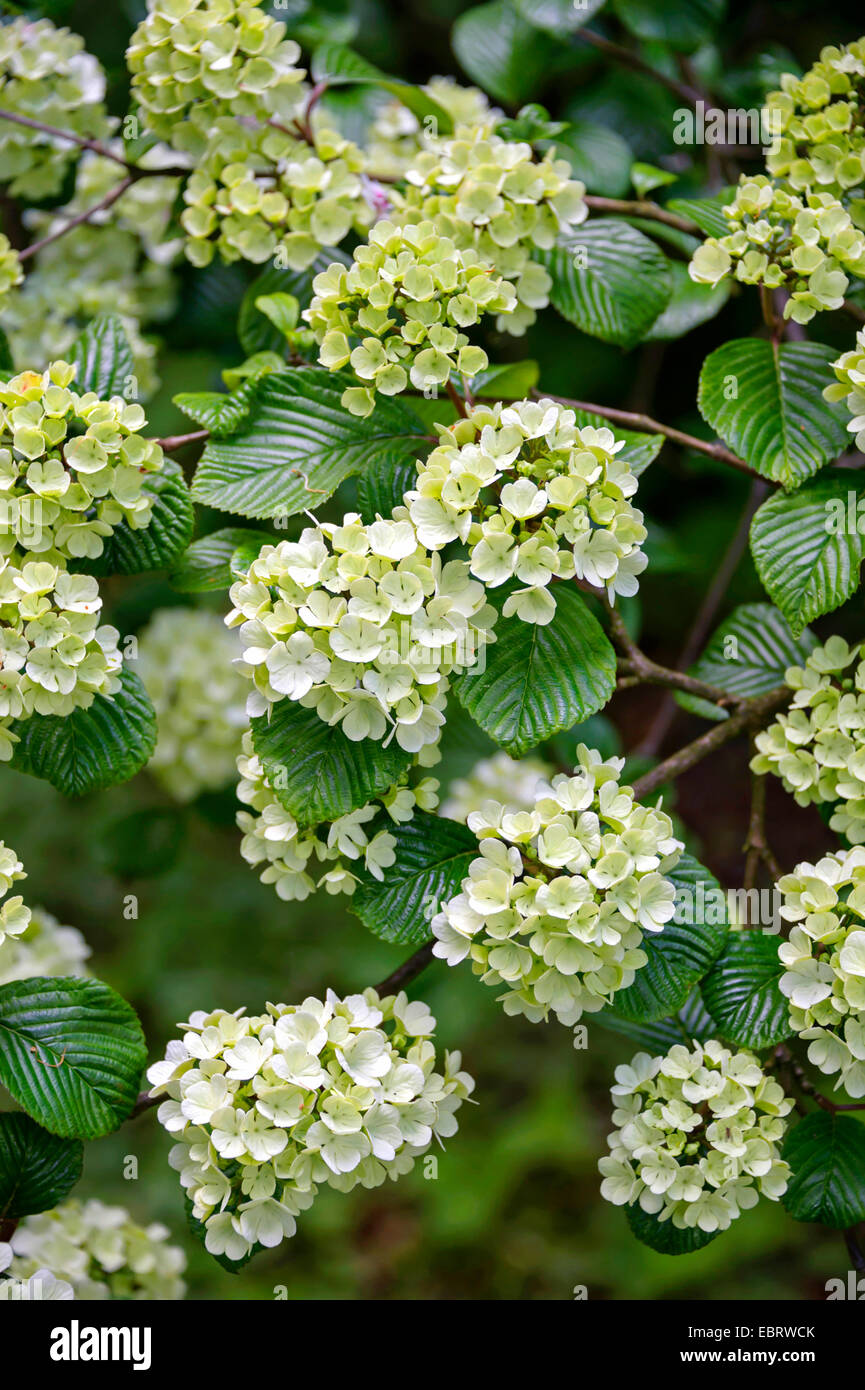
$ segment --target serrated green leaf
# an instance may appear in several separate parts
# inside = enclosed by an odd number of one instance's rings
[[[103,399],[116,395],[126,395],[134,381],[134,357],[119,315],[104,314],[95,318],[75,341],[65,359],[76,368],[75,387],[80,393],[93,392]]]
[[[203,392],[181,393],[173,397],[173,403],[185,414],[215,437],[226,437],[236,432],[249,412],[253,383],[247,383],[235,392]]]
[[[807,623],[839,607],[857,591],[861,564],[865,554],[865,536],[859,533],[857,508],[865,501],[865,489],[857,485],[857,474],[846,470],[828,470],[793,494],[777,493],[762,504],[750,524],[750,548],[762,585],[788,622],[794,636],[799,637]]]
[[[325,42],[316,48],[312,60],[312,74],[316,82],[326,80],[330,86],[357,84],[371,85],[386,91],[402,103],[421,121],[431,118],[436,121],[439,134],[449,134],[453,128],[451,118],[444,108],[419,87],[388,76],[364,58],[341,43]]]
[[[561,315],[588,335],[625,347],[634,347],[671,301],[672,285],[669,262],[653,241],[627,222],[611,218],[597,218],[560,237],[554,249],[535,252],[535,257],[548,271],[552,279],[551,302]]]
[[[684,852],[674,869],[665,874],[676,886],[677,908],[675,917],[664,925],[661,933],[644,933],[641,948],[648,957],[648,963],[639,969],[632,984],[615,995],[616,1014],[640,1022],[650,1022],[670,1016],[683,1006],[693,987],[710,969],[724,948],[728,930],[726,896],[715,878],[690,853]]]
[[[402,400],[380,398],[373,414],[365,420],[352,415],[339,404],[345,381],[321,368],[304,368],[262,377],[256,384],[251,412],[237,433],[227,440],[210,440],[198,465],[192,487],[193,498],[220,509],[253,518],[291,515],[322,503],[342,481],[376,461],[414,459],[423,452],[425,431],[422,423]]]
[[[730,230],[730,224],[723,212],[723,208],[733,201],[736,194],[736,186],[727,186],[712,197],[695,199],[679,198],[669,200],[666,205],[668,210],[682,217],[688,218],[707,235],[717,237],[726,236]]]
[[[416,485],[418,474],[414,459],[405,458],[396,460],[384,458],[373,460],[359,477],[357,484],[358,507],[365,522],[370,524],[377,516],[388,517],[396,507],[402,505],[405,493]]]
[[[302,309],[309,307],[313,294],[312,283],[315,277],[335,262],[346,265],[351,264],[351,257],[338,248],[322,248],[308,268],[301,271],[271,267],[262,273],[245,292],[240,307],[237,330],[239,339],[244,352],[250,355],[263,351],[273,351],[285,354],[285,337],[260,310],[256,302],[260,297],[280,293],[286,293],[297,299]]]
[[[698,399],[700,413],[726,444],[762,476],[793,490],[837,456],[847,447],[846,413],[841,406],[824,401],[821,390],[832,377],[831,366],[837,351],[816,342],[777,343],[751,338],[730,341],[709,355],[701,369]]]
[[[387,790],[411,764],[413,755],[404,751],[393,738],[386,748],[376,740],[351,741],[339,725],[327,725],[313,709],[307,709],[293,701],[283,700],[274,706],[270,715],[253,718],[251,724],[254,746],[278,799],[303,828],[335,819],[366,804],[378,794]]]
[[[695,988],[680,1010],[668,1018],[645,1022],[640,1022],[620,1016],[613,1005],[591,1015],[591,1026],[597,1025],[625,1037],[653,1055],[664,1055],[672,1046],[692,1040],[706,1041],[718,1035],[717,1025],[706,1009],[699,990]]]
[[[615,198],[625,196],[630,186],[630,174],[634,156],[629,145],[616,131],[605,125],[578,119],[569,123],[569,128],[555,139],[556,154],[569,162],[574,178],[583,181],[588,192]]]
[[[118,525],[111,536],[106,538],[102,555],[96,559],[77,562],[75,569],[99,576],[116,573],[131,574],[170,566],[182,555],[191,540],[195,522],[193,502],[182,470],[176,462],[167,458],[160,472],[146,475],[141,492],[152,500],[151,520],[145,528],[134,529],[125,521]]]
[[[156,718],[152,703],[139,677],[126,668],[120,674],[121,689],[113,696],[98,695],[88,709],[80,709],[65,717],[36,714],[11,726],[20,739],[14,749],[12,767],[45,780],[66,796],[79,796],[128,780],[146,764],[156,745]]]
[[[231,565],[233,556],[242,546],[253,546],[260,549],[263,544],[276,543],[277,537],[270,533],[250,528],[221,528],[198,539],[189,546],[169,576],[169,580],[173,587],[182,593],[197,593],[227,590],[235,580]]]
[[[26,1112],[52,1133],[73,1138],[94,1138],[115,1130],[129,1115],[135,1103],[147,1053],[143,1032],[133,1008],[107,985],[96,979],[68,977],[37,977],[0,986],[0,1081]]]
[[[499,610],[494,643],[485,645],[485,669],[473,668],[453,678],[452,687],[456,697],[481,728],[516,758],[546,739],[601,710],[615,690],[616,658],[611,644],[577,589],[569,584],[555,585],[556,613],[548,625],[527,624],[516,617],[502,618],[501,610],[513,585],[489,591],[488,598]]]
[[[782,1158],[789,1163],[792,1171],[787,1190],[782,1200],[787,1211],[798,1221],[817,1222],[836,1229],[843,1229],[865,1220],[865,1125],[851,1117],[819,1110],[807,1116],[788,1134],[782,1150]]]
[[[796,640],[781,612],[770,604],[758,603],[738,606],[713,634],[700,657],[687,673],[742,699],[766,693],[784,683],[785,672],[790,665],[802,665],[817,643],[817,637],[806,628]],[[702,716],[719,722],[729,717],[728,712],[706,700],[680,692],[676,697],[682,707]]]
[[[673,1256],[693,1253],[709,1244],[720,1232],[706,1232],[697,1228],[681,1229],[673,1225],[672,1220],[661,1222],[658,1217],[642,1210],[638,1204],[625,1208],[629,1227],[638,1240],[659,1253]]]
[[[51,1209],[65,1198],[80,1178],[83,1164],[83,1146],[79,1140],[61,1138],[46,1131],[27,1115],[18,1113],[0,1114],[0,1221],[13,1220]]]
[[[531,24],[506,0],[493,0],[493,2],[468,9],[458,18],[452,29],[451,39],[453,50],[461,66],[471,79],[498,101],[513,107],[520,107],[543,86],[560,54],[560,48],[554,37]]]
[[[726,0],[660,0],[613,0],[613,7],[618,17],[628,30],[638,38],[647,42],[659,41],[685,51],[691,51],[712,37],[726,10]]]
[[[696,327],[716,316],[728,300],[731,290],[731,281],[724,279],[716,287],[697,283],[690,278],[686,266],[677,262],[669,266],[672,279],[672,296],[667,306],[646,334],[646,341],[668,341],[682,337]]]
[[[417,812],[407,824],[387,826],[394,839],[396,860],[381,883],[365,872],[351,899],[351,909],[376,936],[399,945],[419,944],[430,937],[430,922],[443,903],[457,894],[471,862],[478,852],[476,837],[462,824],[424,812]]]
[[[778,938],[755,929],[730,933],[724,950],[700,986],[706,1006],[717,1023],[720,1036],[738,1046],[760,1049],[775,1045],[790,1036],[789,1004],[779,987],[779,981],[786,968],[778,957]]]

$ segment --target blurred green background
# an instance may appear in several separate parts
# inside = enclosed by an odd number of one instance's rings
[[[703,1251],[684,1259],[661,1256],[634,1241],[622,1212],[600,1201],[596,1163],[606,1148],[612,1070],[635,1050],[626,1040],[591,1027],[588,1051],[575,1053],[569,1029],[511,1019],[470,973],[435,963],[414,985],[439,1020],[438,1043],[461,1050],[478,1088],[431,1181],[419,1171],[374,1193],[322,1191],[293,1238],[234,1277],[223,1271],[185,1231],[180,1185],[166,1161],[171,1142],[150,1113],[88,1147],[82,1193],[125,1205],[142,1221],[162,1218],[188,1251],[190,1298],[268,1299],[283,1285],[291,1298],[568,1299],[583,1285],[590,1299],[803,1299],[824,1297],[825,1280],[845,1273],[849,1261],[840,1234],[794,1224],[779,1206],[764,1202]],[[171,807],[144,772],[130,784],[71,805],[44,784],[3,769],[0,779],[1,830],[25,862],[27,898],[81,929],[93,948],[92,970],[128,997],[141,1014],[154,1059],[191,1010],[299,999],[310,992],[353,990],[383,978],[408,953],[373,939],[336,898],[284,905],[240,859],[231,790],[164,817],[167,844],[154,848],[154,875],[124,821],[141,808]],[[641,482],[640,499],[655,527],[653,561],[628,614],[652,655],[672,661],[738,520],[749,484],[704,459],[668,449]],[[681,342],[647,344],[630,355],[583,336],[548,310],[522,342],[487,336],[491,359],[535,356],[547,390],[652,413],[697,433],[704,431],[694,405],[697,365],[719,341],[754,329],[756,297],[743,295]],[[861,8],[731,4],[716,45],[707,43],[692,59],[726,102],[765,90],[778,71],[809,65],[823,43],[850,40],[861,28]],[[278,10],[304,38],[340,37],[391,72],[419,81],[443,72],[467,81],[450,48],[451,22],[466,6],[455,0],[333,0],[328,5],[294,0]],[[234,332],[237,304],[251,276],[239,268],[184,272],[180,310],[162,332],[160,395],[147,406],[153,432],[168,434],[188,427],[171,402],[173,392],[219,388],[221,369],[241,358]],[[638,160],[671,158],[673,96],[607,64],[579,43],[539,78],[536,93],[554,113],[613,128]],[[747,790],[744,747],[709,762],[679,783],[676,805],[693,848],[726,885],[740,883]],[[47,0],[26,7],[77,29],[108,68],[115,112],[126,110],[122,50],[144,7],[133,0]],[[155,608],[186,601],[157,576],[106,583],[106,615],[124,634],[137,631]],[[775,847],[785,866],[827,844],[821,822],[772,789]],[[638,743],[658,709],[658,693],[627,693],[610,708],[625,749]],[[488,750],[482,735],[459,725],[450,732],[444,775],[460,774]],[[728,605],[763,597],[746,557],[729,590]],[[705,727],[679,713],[663,747],[668,751]],[[676,193],[697,192],[711,170],[684,162]],[[859,602],[832,618],[832,629],[862,636]],[[847,323],[826,315],[821,338],[848,347]],[[128,894],[138,897],[138,920],[123,917]],[[664,67],[670,55],[648,44],[647,55]],[[122,1176],[128,1156],[138,1159],[138,1178]],[[331,506],[331,514],[352,504],[347,488]],[[203,515],[203,531],[225,519]]]

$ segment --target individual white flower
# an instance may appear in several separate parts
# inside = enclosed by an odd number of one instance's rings
[[[266,1014],[242,1020],[246,1031],[236,1040],[238,1016],[218,1011],[190,1019],[183,1043],[170,1044],[166,1061],[149,1068],[148,1080],[170,1099],[158,1110],[161,1123],[179,1139],[170,1160],[191,1200],[193,1215],[204,1224],[206,1249],[238,1262],[259,1247],[273,1248],[295,1233],[295,1216],[310,1205],[322,1183],[346,1192],[359,1184],[370,1188],[408,1171],[433,1140],[456,1133],[455,1112],[473,1090],[473,1080],[460,1069],[460,1054],[445,1054],[442,1070],[436,1072],[435,1021],[421,1002],[409,1003],[404,993],[380,998],[373,989],[341,998],[329,990],[324,1000],[310,997],[295,1005],[268,1005]],[[190,1035],[208,1033],[207,1061],[188,1067]]]

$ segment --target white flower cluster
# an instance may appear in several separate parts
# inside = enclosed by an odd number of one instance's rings
[[[382,102],[370,127],[367,150],[370,173],[375,177],[395,181],[403,179],[408,168],[424,146],[424,131],[417,116],[397,99]],[[435,77],[423,86],[423,91],[448,113],[454,126],[479,125],[504,116],[498,108],[491,108],[486,94],[474,87],[461,87],[452,77]]]
[[[865,452],[865,328],[858,330],[855,348],[844,353],[832,364],[837,381],[824,388],[823,395],[830,402],[844,400],[852,418],[848,421],[847,429],[856,435],[855,446],[861,452]]]
[[[28,1279],[10,1278],[8,1273],[14,1257],[12,1247],[6,1242],[0,1240],[0,1301],[67,1301],[74,1298],[74,1291],[71,1284],[65,1281],[57,1280],[52,1272],[46,1268],[38,1268]]]
[[[542,788],[546,790],[554,774],[553,768],[539,758],[530,756],[516,761],[503,751],[498,751],[490,757],[478,761],[466,777],[454,780],[441,807],[441,813],[444,817],[466,823],[470,814],[489,800],[505,803],[510,807],[522,811],[531,811]]]
[[[430,138],[406,172],[405,216],[433,221],[441,234],[451,238],[461,250],[471,249],[515,287],[518,305],[500,316],[496,327],[506,333],[521,334],[536,319],[536,310],[547,306],[552,282],[546,270],[530,258],[533,249],[551,249],[560,233],[567,233],[588,217],[584,184],[571,178],[570,164],[549,152],[537,160],[529,143],[506,140],[495,134],[492,120],[458,126],[453,136]]]
[[[258,1246],[274,1247],[295,1233],[295,1216],[310,1206],[321,1183],[347,1192],[359,1184],[371,1188],[409,1171],[432,1142],[457,1132],[455,1113],[474,1087],[472,1079],[462,1071],[460,1053],[445,1053],[443,1072],[435,1071],[434,1020],[423,1003],[409,1003],[404,993],[383,998],[371,989],[342,998],[328,990],[325,1001],[310,996],[298,1005],[269,1005],[266,1014],[250,1018],[220,1010],[192,1015],[182,1039],[169,1044],[166,1057],[147,1072],[155,1094],[169,1095],[158,1111],[160,1122],[179,1139],[169,1158],[193,1204],[193,1216],[206,1226],[205,1246],[212,1253],[241,1261]]]
[[[514,613],[525,622],[548,623],[555,614],[555,600],[549,587],[553,579],[581,578],[608,591],[609,596],[634,594],[648,559],[639,548],[647,535],[642,513],[629,502],[638,485],[628,463],[614,457],[624,446],[608,428],[577,427],[575,413],[552,400],[474,406],[450,428],[439,427],[439,444],[419,466],[417,484],[405,499],[420,541],[434,551],[458,539],[469,546],[469,570],[491,588],[516,578],[521,586],[505,601],[504,616]]]
[[[17,895],[2,903],[0,907],[0,950],[4,947],[8,940],[20,937],[28,927],[31,916],[30,908],[26,907],[21,896]],[[27,876],[22,863],[15,852],[0,840],[0,898],[5,898],[14,882],[19,881]]]
[[[19,116],[69,132],[85,139],[102,139],[110,133],[111,125],[104,106],[105,76],[97,60],[85,51],[83,40],[66,28],[56,28],[48,19],[32,20],[22,17],[0,24],[0,107]],[[79,156],[76,144],[34,128],[0,119],[0,184],[8,184],[11,196],[40,201],[60,193],[69,165]]]
[[[53,1210],[24,1218],[10,1239],[12,1257],[5,1274],[9,1284],[0,1283],[0,1298],[23,1297],[14,1286],[29,1280],[35,1287],[30,1297],[60,1297],[48,1280],[48,1289],[39,1289],[47,1272],[72,1288],[72,1297],[87,1300],[105,1299],[159,1301],[180,1300],[186,1295],[182,1276],[187,1260],[181,1248],[168,1243],[170,1232],[160,1223],[140,1227],[124,1208],[107,1205],[95,1199],[82,1202],[72,1198]]]
[[[243,834],[240,853],[246,862],[256,868],[263,866],[260,881],[272,884],[282,900],[303,900],[321,887],[331,894],[354,892],[358,880],[354,868],[360,864],[376,878],[382,881],[385,869],[395,864],[395,840],[387,826],[411,821],[416,807],[432,812],[437,806],[438,781],[433,778],[417,778],[409,771],[377,799],[328,823],[301,829],[289,811],[280,802],[253,747],[251,733],[243,735],[243,750],[236,763],[241,776],[236,795],[251,811],[238,811],[237,823]],[[430,746],[423,750],[427,767],[438,750]],[[319,864],[322,870],[316,879],[313,873]]]
[[[599,1160],[603,1198],[617,1205],[638,1204],[646,1212],[681,1229],[695,1229],[710,1233],[727,1229],[735,1217],[757,1204],[760,1194],[777,1201],[786,1190],[790,1167],[778,1156],[792,1104],[777,1081],[765,1073],[756,1057],[746,1051],[732,1052],[713,1039],[702,1044],[674,1045],[664,1057],[638,1053],[628,1065],[617,1067],[611,1092],[617,1106],[613,1113],[614,1133],[609,1136],[610,1155]]]
[[[52,914],[38,907],[31,910],[28,924],[20,934],[0,940],[0,984],[41,976],[80,976],[88,973],[85,963],[90,954],[90,949],[81,933],[74,927],[63,925]]]
[[[242,732],[247,724],[245,712],[246,682],[233,664],[239,653],[239,645],[218,614],[204,610],[181,607],[157,611],[139,637],[136,668],[152,700],[157,716],[158,742],[147,767],[175,800],[186,803],[207,790],[217,790],[233,779]]]
[[[305,529],[297,541],[264,546],[245,578],[232,585],[228,625],[242,624],[243,670],[256,686],[247,706],[250,715],[261,715],[282,698],[299,701],[330,725],[338,724],[350,739],[395,737],[404,750],[416,753],[439,738],[449,673],[473,664],[478,647],[494,617],[481,584],[470,579],[466,562],[441,560],[421,545],[404,508],[398,508],[390,519],[363,525],[358,514],[347,514],[341,525],[327,523]]]
[[[644,932],[659,932],[675,912],[675,886],[664,874],[676,865],[683,848],[666,813],[635,803],[632,788],[618,785],[623,759],[603,761],[600,754],[580,744],[577,775],[554,777],[550,786],[540,785],[532,810],[522,810],[491,800],[468,816],[468,824],[478,837],[481,856],[473,861],[459,892],[433,920],[434,954],[455,965],[468,956],[485,983],[505,987],[500,998],[508,1015],[522,1014],[535,1023],[553,1014],[565,1025],[576,1024],[584,1012],[597,1012],[631,982],[647,958],[641,947]]]
[[[803,667],[793,666],[787,669],[784,680],[794,693],[788,712],[782,713],[770,727],[756,736],[755,745],[758,751],[750,764],[754,773],[778,775],[799,805],[837,803],[828,824],[854,844],[865,843],[865,647],[851,647],[839,636],[831,636],[824,646],[813,649]]]
[[[331,371],[350,366],[360,384],[345,389],[341,402],[351,413],[366,417],[373,411],[376,393],[396,396],[411,384],[418,390],[430,391],[446,385],[454,372],[470,377],[487,368],[488,356],[460,330],[477,324],[485,313],[511,314],[516,304],[514,287],[471,248],[461,249],[429,219],[402,227],[383,219],[371,230],[367,242],[355,249],[352,266],[334,263],[312,281],[315,295],[304,315],[320,345],[319,361]]]
[[[787,969],[779,982],[781,991],[790,1001],[790,1026],[809,1043],[808,1058],[821,1071],[830,1075],[838,1073],[838,1083],[853,1097],[865,1096],[865,848],[857,847],[848,851],[828,854],[815,864],[801,863],[777,882],[784,900],[780,916],[793,924],[788,941],[779,945],[779,957]]]

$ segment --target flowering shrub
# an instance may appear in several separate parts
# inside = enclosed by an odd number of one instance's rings
[[[763,1195],[777,1201],[786,1190],[790,1167],[779,1157],[779,1146],[787,1128],[785,1119],[793,1104],[777,1081],[767,1075],[751,1052],[732,1052],[714,1040],[704,1044],[676,1045],[662,1058],[639,1052],[628,1065],[616,1068],[614,1131],[609,1140],[610,1156],[599,1160],[603,1196],[618,1205],[639,1203],[643,1210],[682,1229],[695,1228],[707,1232],[722,1230]]]
[[[421,1002],[409,1003],[404,993],[383,998],[371,989],[341,998],[329,990],[324,1001],[310,996],[298,1005],[270,1005],[264,1015],[246,1018],[241,1011],[194,1014],[182,1039],[170,1045],[165,1059],[147,1073],[156,1093],[169,1095],[159,1108],[159,1120],[178,1140],[170,1159],[193,1203],[193,1216],[205,1225],[207,1249],[237,1262],[258,1246],[274,1247],[295,1233],[297,1215],[309,1207],[322,1183],[347,1192],[359,1184],[374,1188],[409,1171],[433,1141],[456,1133],[455,1113],[475,1085],[461,1067],[460,1053],[445,1053],[442,1072],[436,1072],[435,1021]]]

